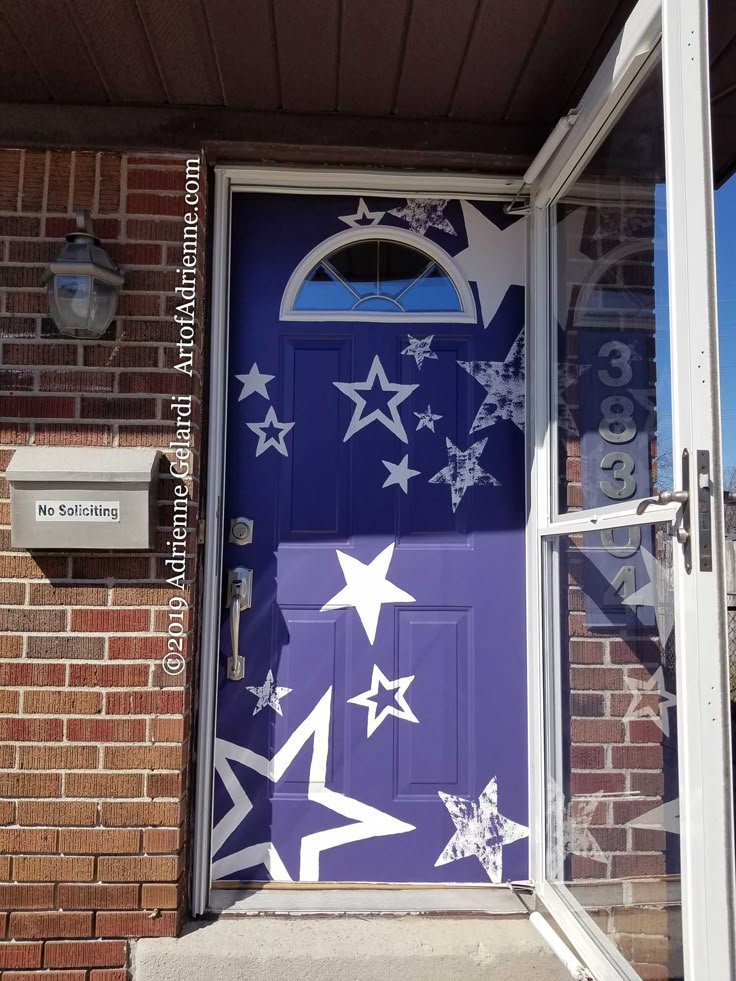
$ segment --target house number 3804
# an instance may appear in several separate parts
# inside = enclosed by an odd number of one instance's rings
[[[599,434],[606,443],[616,447],[630,443],[637,434],[633,400],[621,392],[616,392],[602,399],[600,406],[601,418],[598,428]],[[637,490],[634,459],[630,454],[620,447],[604,454],[600,462],[600,469],[611,474],[599,483],[600,489],[607,498],[616,501],[626,500],[634,496]],[[601,346],[598,352],[599,357],[608,359],[608,367],[598,371],[598,380],[608,388],[621,389],[632,381],[631,348],[621,341],[609,341]],[[636,526],[628,529],[628,542],[619,544],[615,542],[612,531],[601,531],[601,542],[608,552],[617,558],[628,558],[635,554],[641,544],[641,529]],[[619,599],[635,590],[633,566],[623,566],[611,584],[611,591],[617,593]]]

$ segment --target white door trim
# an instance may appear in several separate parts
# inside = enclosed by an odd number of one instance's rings
[[[212,808],[214,784],[214,741],[220,620],[223,501],[225,481],[225,435],[228,368],[229,282],[232,194],[242,192],[348,195],[362,194],[398,197],[457,198],[511,202],[522,188],[522,178],[400,171],[280,167],[227,165],[215,167],[214,179],[212,293],[209,338],[210,362],[209,372],[207,480],[205,514],[206,530],[202,577],[202,622],[199,651],[197,758],[192,845],[191,913],[195,918],[207,912],[210,887]]]

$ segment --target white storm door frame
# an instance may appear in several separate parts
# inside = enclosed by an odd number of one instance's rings
[[[543,604],[551,601],[542,594],[542,547],[548,536],[601,529],[601,514],[614,525],[632,524],[637,517],[630,507],[598,509],[596,524],[585,511],[558,517],[553,512],[556,437],[550,366],[556,363],[549,302],[554,282],[550,237],[550,208],[608,131],[637,87],[633,81],[661,44],[664,91],[670,321],[673,409],[673,461],[680,461],[683,449],[689,449],[693,569],[687,574],[681,548],[675,549],[675,627],[679,650],[678,697],[684,955],[687,981],[718,981],[735,977],[733,842],[724,575],[722,487],[709,107],[706,0],[641,0],[583,98],[578,118],[532,191],[530,230],[530,296],[529,391],[537,395],[529,410],[532,513],[528,541],[530,680],[531,873],[540,897],[599,980],[637,976],[602,944],[545,876],[545,748],[553,749],[560,736],[547,722],[543,666]],[[709,451],[714,570],[700,571],[696,459],[698,450]],[[663,506],[637,519],[670,521],[675,512]]]

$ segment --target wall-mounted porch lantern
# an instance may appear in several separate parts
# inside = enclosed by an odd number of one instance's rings
[[[76,214],[77,229],[66,237],[66,242],[57,259],[49,265],[47,284],[50,316],[61,333],[76,337],[97,338],[104,334],[115,315],[118,297],[124,278],[118,266],[112,261],[93,234],[88,212],[79,210]]]

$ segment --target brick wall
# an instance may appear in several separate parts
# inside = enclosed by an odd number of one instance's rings
[[[170,676],[161,665],[166,648],[167,604],[173,593],[191,600],[191,585],[182,593],[166,586],[164,561],[171,535],[175,482],[164,459],[159,487],[157,548],[154,553],[26,553],[10,548],[8,484],[0,484],[0,912],[0,971],[3,981],[22,981],[42,970],[60,981],[121,981],[125,976],[128,937],[171,935],[176,931],[185,900],[192,622],[187,622],[186,672]],[[0,156],[0,470],[4,471],[16,445],[167,447],[172,434],[171,394],[194,396],[193,473],[198,473],[201,364],[198,350],[192,378],[176,370],[178,329],[173,319],[178,268],[182,260],[185,167],[183,158],[63,152],[1,151]],[[74,224],[72,213],[78,207],[90,209],[96,235],[127,274],[116,319],[102,340],[80,342],[59,336],[49,318],[41,277]],[[192,582],[196,564],[197,481],[189,480],[187,582]],[[199,222],[200,268],[205,227]],[[205,204],[203,172],[199,215]]]

